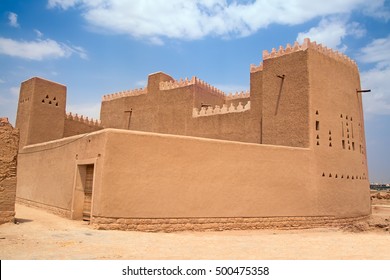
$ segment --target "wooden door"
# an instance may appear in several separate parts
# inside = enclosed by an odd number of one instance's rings
[[[88,221],[90,221],[91,213],[92,193],[93,182],[94,166],[93,164],[86,166],[86,174],[84,188],[84,199],[83,216],[83,220]]]

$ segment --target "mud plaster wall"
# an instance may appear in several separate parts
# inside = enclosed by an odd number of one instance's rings
[[[35,77],[24,82],[21,85],[18,110],[16,122],[16,128],[19,128],[21,132],[21,146],[43,142],[62,138],[64,130],[65,111],[66,101],[66,87],[56,83]]]
[[[65,112],[66,102],[66,87],[60,84],[36,77],[34,77],[22,83],[21,85],[16,125],[16,127],[20,129],[21,137],[20,143],[21,147],[32,144],[40,143],[65,137],[96,131],[103,128],[99,125],[90,123],[85,118],[75,119],[72,117],[66,116]]]
[[[130,96],[102,102],[101,115],[102,122],[105,127],[120,128],[134,130],[192,136],[245,142],[298,147],[309,147],[310,143],[309,130],[310,90],[308,66],[308,50],[295,52],[285,55],[264,60],[263,70],[250,74],[250,99],[226,100],[220,95],[212,94],[196,84],[189,85],[167,90],[158,88],[157,81],[163,80],[160,76],[167,80],[174,81],[168,75],[161,73],[150,75],[147,93],[137,96]],[[200,109],[202,103],[213,107],[243,101],[244,106],[248,100],[251,100],[251,108],[248,112],[232,113],[207,116],[192,118],[192,108]],[[284,80],[277,76],[285,75]]]
[[[85,160],[100,162],[103,156],[101,153],[105,144],[105,137],[100,134],[96,135],[97,131],[93,133],[75,136],[45,143],[27,146],[20,151],[18,161],[18,170],[20,170],[18,176],[17,199],[25,203],[34,205],[38,204],[47,209],[55,208],[65,216],[70,217],[70,212],[72,200],[74,181],[78,162]],[[99,183],[99,179],[95,183],[98,189]],[[96,169],[97,175],[99,175],[100,170]]]
[[[97,158],[93,198],[93,215],[107,217],[125,217],[130,218],[151,217],[156,218],[169,217],[248,217],[286,215],[303,215],[316,212],[314,201],[310,199],[313,186],[307,178],[303,179],[299,174],[300,169],[310,172],[310,151],[303,149],[272,147],[262,147],[258,145],[158,134],[106,129],[77,140],[76,136],[57,141],[25,147],[19,157],[19,166],[20,170],[17,193],[18,198],[64,209],[69,211],[71,206],[75,169],[78,160]],[[284,172],[276,177],[271,171],[279,167]],[[56,169],[52,168],[55,162]]]
[[[64,128],[64,133],[63,137],[67,137],[71,136],[76,135],[93,132],[101,129],[103,128],[95,125],[93,125],[89,124],[75,120],[69,119],[65,119]]]
[[[163,80],[160,76],[166,79],[174,80],[167,75],[162,73],[158,73],[149,76],[149,83],[147,93],[136,96],[124,97],[102,102],[101,115],[102,125],[105,127],[127,129],[139,131],[166,133],[176,135],[182,135],[247,142],[259,143],[260,139],[260,117],[259,106],[254,106],[253,110],[243,113],[233,113],[197,118],[192,118],[192,112],[193,108],[201,108],[202,103],[213,107],[232,103],[236,105],[242,100],[244,105],[250,100],[247,98],[226,101],[223,96],[216,94],[212,94],[200,86],[195,84],[167,90],[160,90],[156,85],[156,81]],[[250,97],[256,100],[256,97]]]
[[[341,201],[334,202],[324,193],[320,198],[318,187],[314,184],[315,176],[312,164],[314,154],[309,149],[291,148],[194,138],[108,130],[105,164],[100,193],[102,200],[98,200],[93,215],[107,217],[157,218],[188,217],[256,217],[292,216],[330,216],[341,217],[362,216],[370,214],[358,204],[348,205]],[[331,207],[325,208],[317,206],[319,200],[328,200],[325,204],[339,203],[337,212]],[[129,162],[129,167],[125,169],[124,162]]]
[[[20,177],[18,181],[17,197],[25,201],[36,202],[47,207],[62,209],[70,216],[71,205],[76,166],[80,161],[92,159],[95,165],[95,179],[93,189],[93,217],[100,218],[95,223],[104,224],[105,218],[110,218],[114,224],[119,218],[130,219],[126,222],[131,224],[131,219],[152,219],[154,223],[163,223],[161,219],[168,219],[169,223],[181,223],[187,219],[196,219],[195,224],[202,223],[201,218],[207,218],[212,223],[224,223],[223,218],[246,218],[241,223],[259,223],[244,226],[258,228],[267,220],[251,220],[250,218],[275,217],[312,217],[319,223],[337,218],[361,217],[370,214],[369,210],[359,204],[346,204],[325,191],[320,191],[316,183],[315,155],[312,150],[308,149],[253,144],[142,132],[127,131],[112,129],[104,129],[84,137],[76,136],[61,140],[25,147],[24,154],[19,155]],[[55,160],[57,168],[51,169]],[[356,195],[354,191],[350,190],[350,195]],[[226,223],[236,223],[228,219]],[[143,221],[133,220],[136,224]]]
[[[308,64],[307,51],[299,51],[290,54],[275,58],[268,59],[264,61],[263,79],[262,114],[262,143],[267,144],[300,147],[309,147],[309,113],[309,86],[307,62]],[[284,79],[279,77],[285,75]]]
[[[340,213],[347,211],[354,216],[356,207],[360,204],[360,209],[366,212],[370,212],[369,185],[367,163],[365,147],[364,125],[361,94],[356,91],[361,86],[357,67],[350,63],[341,63],[321,53],[308,49],[309,63],[311,104],[310,117],[310,134],[311,144],[316,155],[315,159],[316,169],[316,183],[319,187],[319,196],[330,198],[318,202],[320,208],[331,208]],[[343,202],[352,207],[348,209],[341,207]]]
[[[132,217],[136,218],[149,217],[160,218],[181,217],[248,217],[290,215],[309,215],[316,212],[314,203],[310,198],[312,185],[309,178],[303,179],[298,170],[305,170],[310,173],[310,151],[300,149],[275,147],[196,138],[121,131],[108,131],[108,137],[101,195],[102,199],[97,201],[94,215],[112,217]],[[275,168],[282,171],[276,177]],[[128,168],[123,167],[128,163]]]
[[[19,131],[13,128],[6,118],[0,118],[0,224],[7,222],[13,221],[15,214],[15,204],[16,184],[17,180],[16,175],[17,159],[19,140]]]

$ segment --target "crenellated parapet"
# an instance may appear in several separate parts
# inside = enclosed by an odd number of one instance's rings
[[[303,51],[308,49],[312,49],[345,64],[349,65],[353,67],[357,68],[356,62],[344,54],[332,49],[321,45],[323,44],[317,44],[315,41],[311,42],[309,38],[305,38],[303,44],[300,45],[297,41],[293,45],[287,44],[285,48],[281,46],[277,49],[273,48],[271,52],[268,52],[268,50],[264,50],[262,55],[263,61],[269,59],[283,56],[294,52]],[[255,72],[263,69],[261,64],[257,67],[251,65],[251,72]]]
[[[358,67],[356,62],[344,54],[335,50],[326,47],[321,44],[317,44],[315,41],[311,43],[309,39],[304,39],[308,41],[309,48],[317,51],[340,62],[353,67],[358,71]]]
[[[70,112],[68,113],[66,113],[66,118],[67,120],[71,120],[83,123],[88,125],[97,126],[101,127],[101,121],[99,120],[95,120],[92,118],[85,117],[82,115],[74,114]]]
[[[263,61],[262,63],[261,61],[259,65],[251,64],[250,67],[250,73],[259,72],[257,71],[262,71],[263,69]]]
[[[242,105],[242,101],[241,103],[240,101],[236,107],[232,102],[229,107],[225,104],[221,107],[217,105],[218,106],[212,107],[202,107],[200,110],[196,108],[193,108],[193,112],[192,116],[195,118],[199,117],[215,115],[231,113],[236,113],[243,112],[249,110],[250,110],[250,101],[249,101],[244,105]]]
[[[211,85],[196,77],[195,78],[195,85],[203,89],[209,93],[215,95],[223,97],[225,97],[225,93],[217,88]]]
[[[178,88],[186,87],[192,85],[198,86],[199,87],[203,89],[207,92],[214,95],[218,95],[224,98],[225,94],[225,93],[217,88],[213,86],[194,76],[190,79],[187,78],[178,80],[161,82],[160,85],[160,90],[170,90]]]
[[[240,91],[242,92],[237,92],[233,94],[234,93],[229,93],[229,94],[225,96],[225,100],[233,100],[237,99],[250,98],[250,92],[248,91]]]
[[[108,101],[124,97],[132,96],[136,96],[140,95],[147,94],[147,88],[141,88],[137,89],[118,92],[111,94],[104,95],[102,98],[102,101]]]
[[[170,81],[160,82],[159,87],[160,90],[170,90],[178,88],[185,87],[190,85],[194,85],[196,82],[197,77],[193,77],[190,79],[186,78],[184,79],[180,78],[180,80],[176,80]]]

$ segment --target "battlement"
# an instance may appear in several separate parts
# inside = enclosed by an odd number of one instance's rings
[[[180,78],[180,80],[177,80],[160,82],[159,87],[160,90],[169,90],[184,87],[191,85],[193,85],[196,83],[196,79],[197,79],[194,75],[190,80],[186,77],[185,79]]]
[[[211,85],[196,77],[195,78],[195,85],[196,85],[214,95],[225,97],[226,96],[224,92]]]
[[[104,95],[102,98],[102,101],[108,101],[124,97],[132,96],[136,96],[140,95],[147,94],[147,88],[138,88],[140,89],[129,90],[118,92],[111,94]]]
[[[220,96],[225,97],[225,93],[222,91],[213,86],[198,78],[194,76],[189,80],[188,78],[178,80],[161,82],[159,86],[160,86],[160,90],[169,90],[188,86],[193,85],[199,86],[201,88],[205,90],[211,94]]]
[[[193,108],[193,112],[192,117],[194,118],[206,116],[216,115],[220,114],[235,113],[243,112],[249,110],[250,110],[250,101],[248,101],[243,107],[242,102],[239,102],[237,106],[234,106],[233,102],[229,107],[225,104],[221,107],[217,105],[214,108],[210,106],[206,108],[207,107],[202,107],[200,110],[196,108]]]
[[[254,64],[251,64],[250,67],[250,73],[259,72],[257,71],[262,71],[263,69],[263,62],[260,62],[260,64],[258,66]]]
[[[85,117],[82,115],[74,114],[70,112],[68,113],[66,113],[66,118],[67,120],[71,120],[83,123],[87,125],[98,126],[100,127],[101,125],[101,121],[99,120],[95,120],[92,118]]]
[[[233,94],[234,93],[230,93],[227,95],[225,95],[225,100],[233,100],[238,99],[249,98],[250,96],[250,92],[248,91],[240,91],[242,92],[237,92]]]
[[[307,50],[308,49],[312,49],[334,59],[347,65],[349,65],[357,69],[357,63],[344,54],[332,49],[321,45],[323,44],[317,44],[315,41],[311,42],[309,38],[305,38],[303,43],[301,46],[297,41],[293,45],[287,44],[285,48],[283,46],[279,46],[279,48],[277,51],[274,47],[270,53],[268,50],[264,50],[262,55],[263,61],[273,58],[279,57],[290,53]],[[251,72],[255,72],[263,69],[261,64],[257,67],[251,65]]]

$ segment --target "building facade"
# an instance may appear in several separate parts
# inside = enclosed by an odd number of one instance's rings
[[[346,56],[306,39],[302,45],[296,44],[263,52],[263,62],[250,68],[250,91],[228,95],[197,78],[175,80],[167,74],[160,72],[149,75],[147,87],[103,96],[99,122],[65,112],[67,87],[41,78],[33,78],[22,83],[16,125],[20,130],[21,139],[19,152],[17,198],[20,202],[45,208],[73,219],[88,219],[100,228],[131,230],[177,230],[240,229],[278,227],[305,227],[338,224],[370,216],[370,201],[360,80],[357,64]]]

